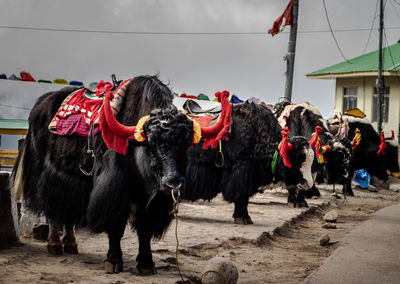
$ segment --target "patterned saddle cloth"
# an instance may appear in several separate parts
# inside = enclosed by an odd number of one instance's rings
[[[93,123],[94,129],[94,135],[100,132],[99,122],[100,112],[102,107],[105,94],[113,89],[113,84],[109,82],[99,81],[93,90],[88,87],[82,88],[75,91],[66,97],[51,121],[48,127],[49,131],[58,135],[77,135],[87,137],[90,131],[90,127]],[[126,90],[132,80],[129,79],[120,84],[120,85],[113,93],[113,98],[110,103],[114,116],[117,115],[121,107],[125,94]]]

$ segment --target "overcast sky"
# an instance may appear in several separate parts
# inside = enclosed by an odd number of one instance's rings
[[[9,75],[25,70],[29,72],[37,79],[52,79],[59,78],[88,82],[110,79],[110,74],[115,73],[119,79],[126,79],[133,76],[159,73],[162,80],[169,83],[173,90],[179,93],[197,94],[202,93],[212,96],[217,91],[226,89],[243,99],[253,96],[273,104],[283,95],[286,67],[282,57],[286,54],[290,27],[286,27],[285,32],[272,37],[267,33],[274,21],[283,11],[289,0],[90,0],[0,0],[0,72]],[[292,98],[294,102],[308,101],[320,109],[325,118],[332,115],[334,106],[334,80],[307,79],[304,74],[343,61],[329,30],[321,0],[299,0],[300,4],[294,81]],[[354,30],[335,33],[344,54],[349,58],[360,55],[366,44],[376,8],[377,0],[325,0],[332,25],[334,30]],[[60,86],[0,80],[0,104],[30,108],[40,94]],[[223,33],[246,32],[266,32],[262,34],[189,35],[185,34],[139,34],[88,33],[11,29],[3,26],[33,27],[49,29],[158,32],[186,33],[219,32]],[[395,44],[400,38],[400,0],[387,0],[385,27],[389,28],[386,32],[388,44]],[[0,106],[0,118],[27,118],[29,111]],[[366,52],[378,49],[378,32],[374,29]],[[373,27],[378,28],[378,17]]]

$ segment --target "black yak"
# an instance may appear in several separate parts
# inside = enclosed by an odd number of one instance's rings
[[[290,137],[287,141],[287,132],[281,133],[282,129],[271,111],[264,106],[251,103],[233,105],[231,132],[228,136],[229,140],[220,142],[223,158],[221,162],[221,153],[216,149],[204,150],[200,144],[188,150],[188,163],[186,173],[185,189],[182,198],[193,201],[199,199],[212,200],[220,191],[227,202],[234,202],[235,206],[233,216],[235,223],[248,224],[253,223],[248,213],[248,206],[249,198],[257,192],[260,186],[281,183],[294,190],[294,188],[307,189],[312,186],[311,167],[314,156],[312,149],[304,137]],[[291,145],[287,151],[283,151],[279,155],[278,146],[282,140],[281,145]]]
[[[354,140],[356,130],[359,130],[360,136],[359,144],[354,147],[352,164],[354,170],[365,169],[370,175],[375,176],[381,180],[386,181],[388,180],[387,170],[394,172],[399,172],[399,145],[395,140],[393,135],[389,138],[385,138],[383,134],[379,135],[375,130],[369,120],[365,118],[360,118],[349,115],[343,115],[341,116],[332,118],[327,121],[329,129],[334,135],[338,135],[342,134],[347,137],[350,141]],[[382,151],[378,150],[382,147]],[[352,142],[356,143],[357,141]]]
[[[276,114],[282,126],[284,123],[290,130],[290,135],[299,135],[311,140],[315,131],[320,131],[318,136],[320,140],[320,147],[319,156],[321,155],[319,163],[316,158],[313,165],[313,171],[314,175],[320,174],[321,180],[329,184],[339,184],[343,185],[343,192],[350,195],[354,195],[350,187],[346,186],[352,178],[351,174],[352,170],[351,160],[352,152],[350,141],[346,138],[341,139],[331,134],[328,129],[326,121],[322,117],[317,108],[307,103],[299,104],[285,104],[278,110]],[[320,194],[318,190],[314,185],[310,190],[305,193],[306,198],[314,195],[319,196]],[[302,195],[296,197],[299,203],[307,205]]]
[[[137,258],[137,268],[141,274],[157,273],[152,258],[150,243],[151,238],[159,239],[170,225],[173,202],[171,195],[183,187],[186,165],[186,151],[193,141],[193,123],[172,105],[173,95],[170,89],[154,76],[140,76],[133,79],[126,89],[125,97],[118,115],[114,118],[109,104],[112,95],[107,93],[101,114],[102,125],[107,124],[110,129],[102,128],[102,135],[94,135],[92,142],[85,137],[56,135],[48,131],[48,126],[60,105],[69,94],[77,89],[68,87],[58,91],[48,93],[40,97],[30,113],[28,133],[14,172],[14,185],[22,181],[24,199],[28,208],[34,212],[48,217],[50,221],[50,229],[48,251],[53,254],[77,253],[77,247],[72,225],[86,225],[95,233],[107,232],[109,240],[109,249],[105,263],[107,273],[118,273],[124,269],[120,244],[130,213],[134,218],[133,228],[136,229],[139,241],[139,250]],[[65,224],[66,234],[60,241],[57,228]],[[124,125],[136,125],[142,121],[143,132],[137,132],[140,127],[128,127]],[[87,150],[93,150],[94,157],[87,154]],[[85,174],[92,169],[93,175]],[[135,140],[128,140],[134,134]],[[145,120],[138,120],[147,115]],[[109,148],[118,149],[119,153]],[[124,137],[121,141],[117,136]]]

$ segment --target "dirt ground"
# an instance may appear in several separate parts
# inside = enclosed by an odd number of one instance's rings
[[[343,237],[351,230],[359,225],[378,209],[400,202],[400,192],[378,188],[378,193],[354,188],[355,196],[344,200],[331,197],[332,188],[328,186],[321,186],[322,197],[317,200],[310,200],[308,209],[289,208],[286,204],[287,193],[280,189],[270,190],[253,197],[248,208],[255,225],[233,225],[232,214],[233,205],[225,202],[219,197],[211,202],[182,203],[180,207],[178,227],[179,250],[178,257],[179,266],[185,280],[195,280],[200,278],[207,261],[215,256],[227,257],[237,266],[239,273],[239,283],[300,283],[312,272],[337,248],[342,244]],[[107,237],[103,234],[93,235],[81,228],[77,229],[77,236],[80,254],[74,255],[51,256],[47,254],[46,243],[29,238],[23,237],[20,245],[0,251],[0,283],[175,283],[180,280],[175,257],[176,240],[175,233],[175,222],[173,222],[166,236],[160,241],[152,243],[153,257],[159,274],[151,276],[139,276],[136,269],[137,240],[136,235],[127,228],[121,245],[124,255],[124,272],[117,274],[104,274],[103,263],[108,247]],[[322,218],[326,212],[333,209],[338,209],[339,218],[335,229],[323,229],[324,222]],[[325,233],[330,234],[331,244],[326,246],[320,246],[319,239]]]

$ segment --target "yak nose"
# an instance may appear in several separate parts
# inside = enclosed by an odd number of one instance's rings
[[[304,182],[299,183],[297,186],[298,189],[302,190],[306,190],[310,189],[313,185],[311,182],[311,184],[305,180],[304,181]]]
[[[166,180],[168,181],[163,182],[163,185],[162,183],[164,193],[168,194],[168,195],[172,193],[173,194],[176,196],[177,196],[179,192],[183,189],[183,185],[184,185],[183,181],[172,181]]]

